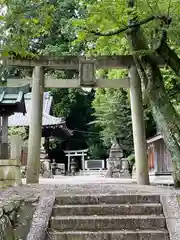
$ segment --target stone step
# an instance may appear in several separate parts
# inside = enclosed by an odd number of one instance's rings
[[[98,195],[100,194],[94,195],[89,195],[85,194],[87,195],[74,195],[70,196],[66,195],[58,196],[56,198],[55,204],[58,205],[83,205],[102,204],[128,204],[133,203],[131,204],[142,203],[159,203],[160,201],[160,196],[158,195],[126,195],[122,194],[110,195]]]
[[[136,231],[114,231],[94,232],[77,232],[71,231],[73,232],[51,232],[47,235],[47,239],[45,240],[169,240],[168,232],[166,230],[158,231],[160,230],[156,230],[146,231],[138,230]]]
[[[63,216],[84,215],[158,215],[163,214],[163,212],[162,207],[160,203],[140,203],[138,204],[121,204],[117,205],[115,204],[85,205],[55,205],[53,209],[52,216]]]
[[[91,231],[116,230],[156,230],[165,229],[166,227],[166,222],[164,216],[157,216],[153,215],[147,216],[146,215],[142,216],[137,216],[134,215],[130,216],[65,216],[51,217],[50,223],[50,227],[52,230],[69,231],[73,230],[74,231]]]
[[[98,176],[105,176],[105,175],[107,171],[108,170],[81,170],[79,173],[80,176],[93,176],[91,175]]]

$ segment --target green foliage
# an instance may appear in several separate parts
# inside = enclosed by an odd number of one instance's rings
[[[127,7],[127,0],[117,0],[109,2],[109,0],[105,0],[101,1],[81,1],[87,12],[87,17],[76,20],[74,24],[82,28],[79,32],[79,41],[87,41],[92,44],[87,45],[88,49],[99,53],[100,49],[107,52],[118,54],[121,52],[122,47],[129,51],[130,51],[125,37],[124,32],[120,34],[110,37],[96,37],[89,32],[93,30],[104,33],[115,31],[123,27],[128,25],[129,15],[136,16],[141,20],[151,16],[169,16],[173,18],[173,20],[170,26],[166,25],[163,26],[168,32],[168,36],[170,41],[176,44],[179,44],[179,31],[180,9],[179,0],[170,0],[166,1],[162,0],[150,0],[146,1],[142,0],[135,0],[135,6],[133,10]],[[148,37],[149,44],[155,45],[159,42],[160,34],[162,29],[162,22],[159,20],[155,20],[146,24],[142,27]]]
[[[89,148],[88,152],[92,159],[97,159],[106,158],[108,155],[106,150],[103,144],[100,140],[99,138],[97,141],[93,139],[95,138],[90,138],[90,140],[88,142],[88,150]]]
[[[166,89],[169,96],[171,100],[175,104],[179,104],[180,102],[180,78],[176,76],[172,70],[170,69],[163,69],[162,72],[164,78],[165,84]]]
[[[24,56],[28,56],[33,54],[33,44],[41,37],[49,35],[49,32],[52,25],[55,8],[54,4],[50,2],[39,0],[35,1],[25,0],[12,1],[14,0],[4,0],[1,4],[1,10],[4,6],[4,11],[2,11],[1,18],[1,34],[3,37],[3,42],[1,47],[3,55],[7,55],[9,52],[13,52],[18,55]],[[4,37],[3,35],[2,31],[4,33]]]
[[[125,152],[126,156],[132,152],[133,148],[132,126],[131,115],[129,100],[127,92],[125,90],[105,89],[98,89],[96,92],[96,96],[94,101],[93,106],[95,110],[94,116],[96,117],[95,123],[101,128],[101,135],[104,142],[106,146],[110,147],[111,141],[117,138],[119,141]]]
[[[2,54],[6,56],[10,52],[24,57],[37,56],[44,54],[49,54],[58,56],[64,54],[71,54],[76,53],[78,46],[74,47],[70,44],[75,38],[75,34],[76,28],[72,26],[71,22],[73,17],[84,14],[78,11],[78,1],[74,0],[59,0],[49,1],[39,0],[35,1],[27,0],[5,0],[0,2],[1,11],[0,12],[0,19],[1,23],[0,32],[1,40],[4,40],[1,43],[1,50]]]
[[[54,103],[53,111],[56,116],[62,116],[66,117],[67,123],[69,128],[74,129],[84,130],[88,128],[84,126],[90,121],[92,111],[91,107],[91,103],[93,98],[93,93],[91,92],[87,92],[82,89],[61,89],[61,92],[58,88],[58,90],[53,90],[52,92]]]
[[[108,0],[101,1],[82,1],[82,5],[87,10],[87,17],[76,20],[74,24],[79,27],[79,36],[75,43],[78,42],[86,41],[86,47],[88,54],[103,55],[131,54],[127,41],[125,32],[120,34],[108,37],[98,37],[91,33],[92,30],[96,32],[106,33],[115,31],[128,25],[129,14],[136,16],[141,20],[153,15],[160,16],[168,15],[173,18],[173,20],[170,26],[163,25],[158,19],[142,26],[142,28],[146,35],[148,43],[153,47],[158,45],[161,35],[162,27],[168,31],[168,40],[178,53],[179,47],[177,49],[177,44],[179,40],[178,36],[180,27],[177,27],[180,19],[180,6],[178,0],[170,1],[158,0],[143,1],[145,0],[137,0],[133,11],[127,8],[127,0],[117,0],[109,2]],[[102,127],[102,136],[106,144],[110,144],[110,139],[119,132],[121,128],[118,121],[117,122],[119,108],[118,104],[121,105],[118,94],[111,94],[106,90],[98,90],[94,101],[95,115],[97,119],[97,123]],[[172,101],[178,106],[179,99],[180,79],[173,74],[171,70],[167,69],[163,69],[162,71],[164,78],[167,91]],[[145,108],[146,132],[148,138],[157,132],[155,130],[156,126],[149,109],[146,105]],[[105,73],[101,70],[99,74],[110,79],[115,78],[122,78],[123,76],[122,72],[117,70],[110,70]],[[118,103],[117,106],[112,106],[113,101]]]
[[[92,115],[93,111],[91,104],[94,97],[94,91],[88,92],[84,90],[79,88],[80,89],[51,89],[54,101],[54,105],[53,109],[54,115],[59,116],[64,116],[66,119],[67,127],[74,130],[74,136],[71,141],[72,145],[71,148],[84,148],[88,147],[90,150],[90,155],[95,158],[100,157],[105,154],[105,150],[100,138],[99,137],[99,130],[93,126],[87,124],[94,119]],[[43,54],[49,54],[54,56],[79,54],[82,52],[84,43],[79,43],[75,45],[72,44],[76,37],[76,27],[72,26],[72,19],[75,17],[84,15],[84,10],[80,8],[78,1],[74,0],[63,1],[57,1],[56,10],[56,16],[54,16],[55,20],[52,27],[50,36],[45,42],[45,47],[42,51]],[[48,73],[55,76],[58,78],[71,78],[78,73],[74,71],[54,71]],[[90,131],[96,134],[91,134],[87,132]]]
[[[90,124],[88,129],[89,131],[89,139],[88,137],[87,145],[89,150],[88,152],[91,157],[91,158],[96,159],[107,158],[108,154],[108,152],[104,145],[104,144],[101,138],[100,131],[101,131],[100,127],[94,124]]]
[[[72,55],[80,53],[82,46],[82,44],[77,44],[76,46],[72,46],[72,42],[76,39],[76,27],[72,27],[72,19],[73,19],[78,16],[76,15],[83,16],[83,12],[81,12],[79,8],[78,1],[74,0],[57,0],[55,1],[54,2],[55,9],[55,13],[53,16],[53,20],[51,28],[49,32],[49,37],[45,38],[42,44],[43,46],[42,54],[45,54],[55,56],[68,55]]]
[[[10,136],[15,136],[13,135],[20,136],[24,141],[27,137],[27,132],[25,127],[10,127],[8,130],[9,137]]]

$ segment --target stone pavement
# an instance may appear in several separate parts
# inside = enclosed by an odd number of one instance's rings
[[[159,185],[155,186],[154,185],[150,186],[138,185],[131,179],[123,179],[107,178],[96,176],[55,176],[55,179],[50,179],[40,178],[39,184],[25,184],[25,179],[23,179],[23,185],[9,188],[5,190],[0,191],[0,202],[10,198],[23,198],[27,199],[36,197],[40,196],[44,192],[52,192],[56,193],[69,195],[78,194],[94,194],[98,195],[103,194],[119,194],[123,193],[134,194],[149,194],[172,195],[180,195],[180,190],[176,190],[171,187]],[[166,181],[169,182],[168,178]]]
[[[76,184],[95,183],[109,183],[126,184],[130,184],[135,183],[137,182],[133,179],[128,179],[110,178],[105,178],[102,176],[95,175],[83,176],[65,176],[55,175],[53,179],[49,178],[40,178],[40,179],[39,183],[42,184]],[[172,176],[150,176],[150,179],[151,185],[171,185],[173,184],[173,180]],[[23,181],[24,185],[26,182],[26,181],[24,178]]]

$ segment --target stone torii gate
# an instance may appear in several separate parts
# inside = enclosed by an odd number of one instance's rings
[[[84,160],[85,162],[85,156],[87,156],[87,153],[88,149],[83,149],[85,150],[66,150],[64,151],[66,155],[68,158],[68,172],[70,172],[71,158],[71,157],[80,156],[81,158],[81,162],[82,170],[86,169],[85,168],[84,164],[85,166]]]
[[[41,57],[37,59],[25,59],[5,58],[1,57],[1,60],[5,60],[5,64],[11,66],[34,67],[32,79],[22,79],[19,81],[26,83],[29,81],[32,85],[32,114],[30,123],[29,134],[28,154],[27,173],[27,183],[39,183],[40,152],[41,128],[42,124],[42,116],[43,96],[44,88],[75,88],[79,87],[104,88],[130,88],[131,107],[135,156],[136,172],[137,184],[149,184],[146,142],[143,112],[141,82],[135,65],[132,56],[102,56],[89,58],[72,56],[65,56],[57,58],[45,57]],[[115,79],[111,80],[105,79],[95,79],[95,73],[96,69],[112,69],[127,68],[130,76],[123,79]],[[45,78],[45,69],[68,70],[79,70],[79,79],[63,79]]]

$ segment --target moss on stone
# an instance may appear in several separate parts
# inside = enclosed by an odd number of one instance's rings
[[[21,202],[19,201],[11,201],[7,202],[3,207],[3,210],[5,214],[9,214],[15,210],[16,211],[20,208]]]
[[[30,229],[33,217],[34,212],[36,208],[36,206],[34,202],[23,202],[18,212],[14,228],[14,232],[16,239],[26,239],[27,236]]]
[[[29,231],[36,206],[35,201],[37,201],[37,197],[35,200],[26,202],[25,200],[12,200],[4,202],[1,202],[0,209],[0,240],[13,240],[26,239],[26,237]]]
[[[177,201],[180,207],[180,196],[176,196],[177,200]]]
[[[2,180],[4,181],[0,180],[0,189],[8,189],[8,187],[13,186],[21,185],[22,183],[21,179],[16,179],[12,180]]]
[[[13,229],[11,222],[7,215],[3,215],[0,219],[0,239],[5,240],[15,240]]]
[[[20,166],[21,165],[19,160],[7,159],[0,159],[0,166]]]
[[[12,160],[6,159],[8,160],[0,160],[0,188],[3,189],[9,186],[14,186],[22,184],[21,177],[20,165],[18,160]]]

